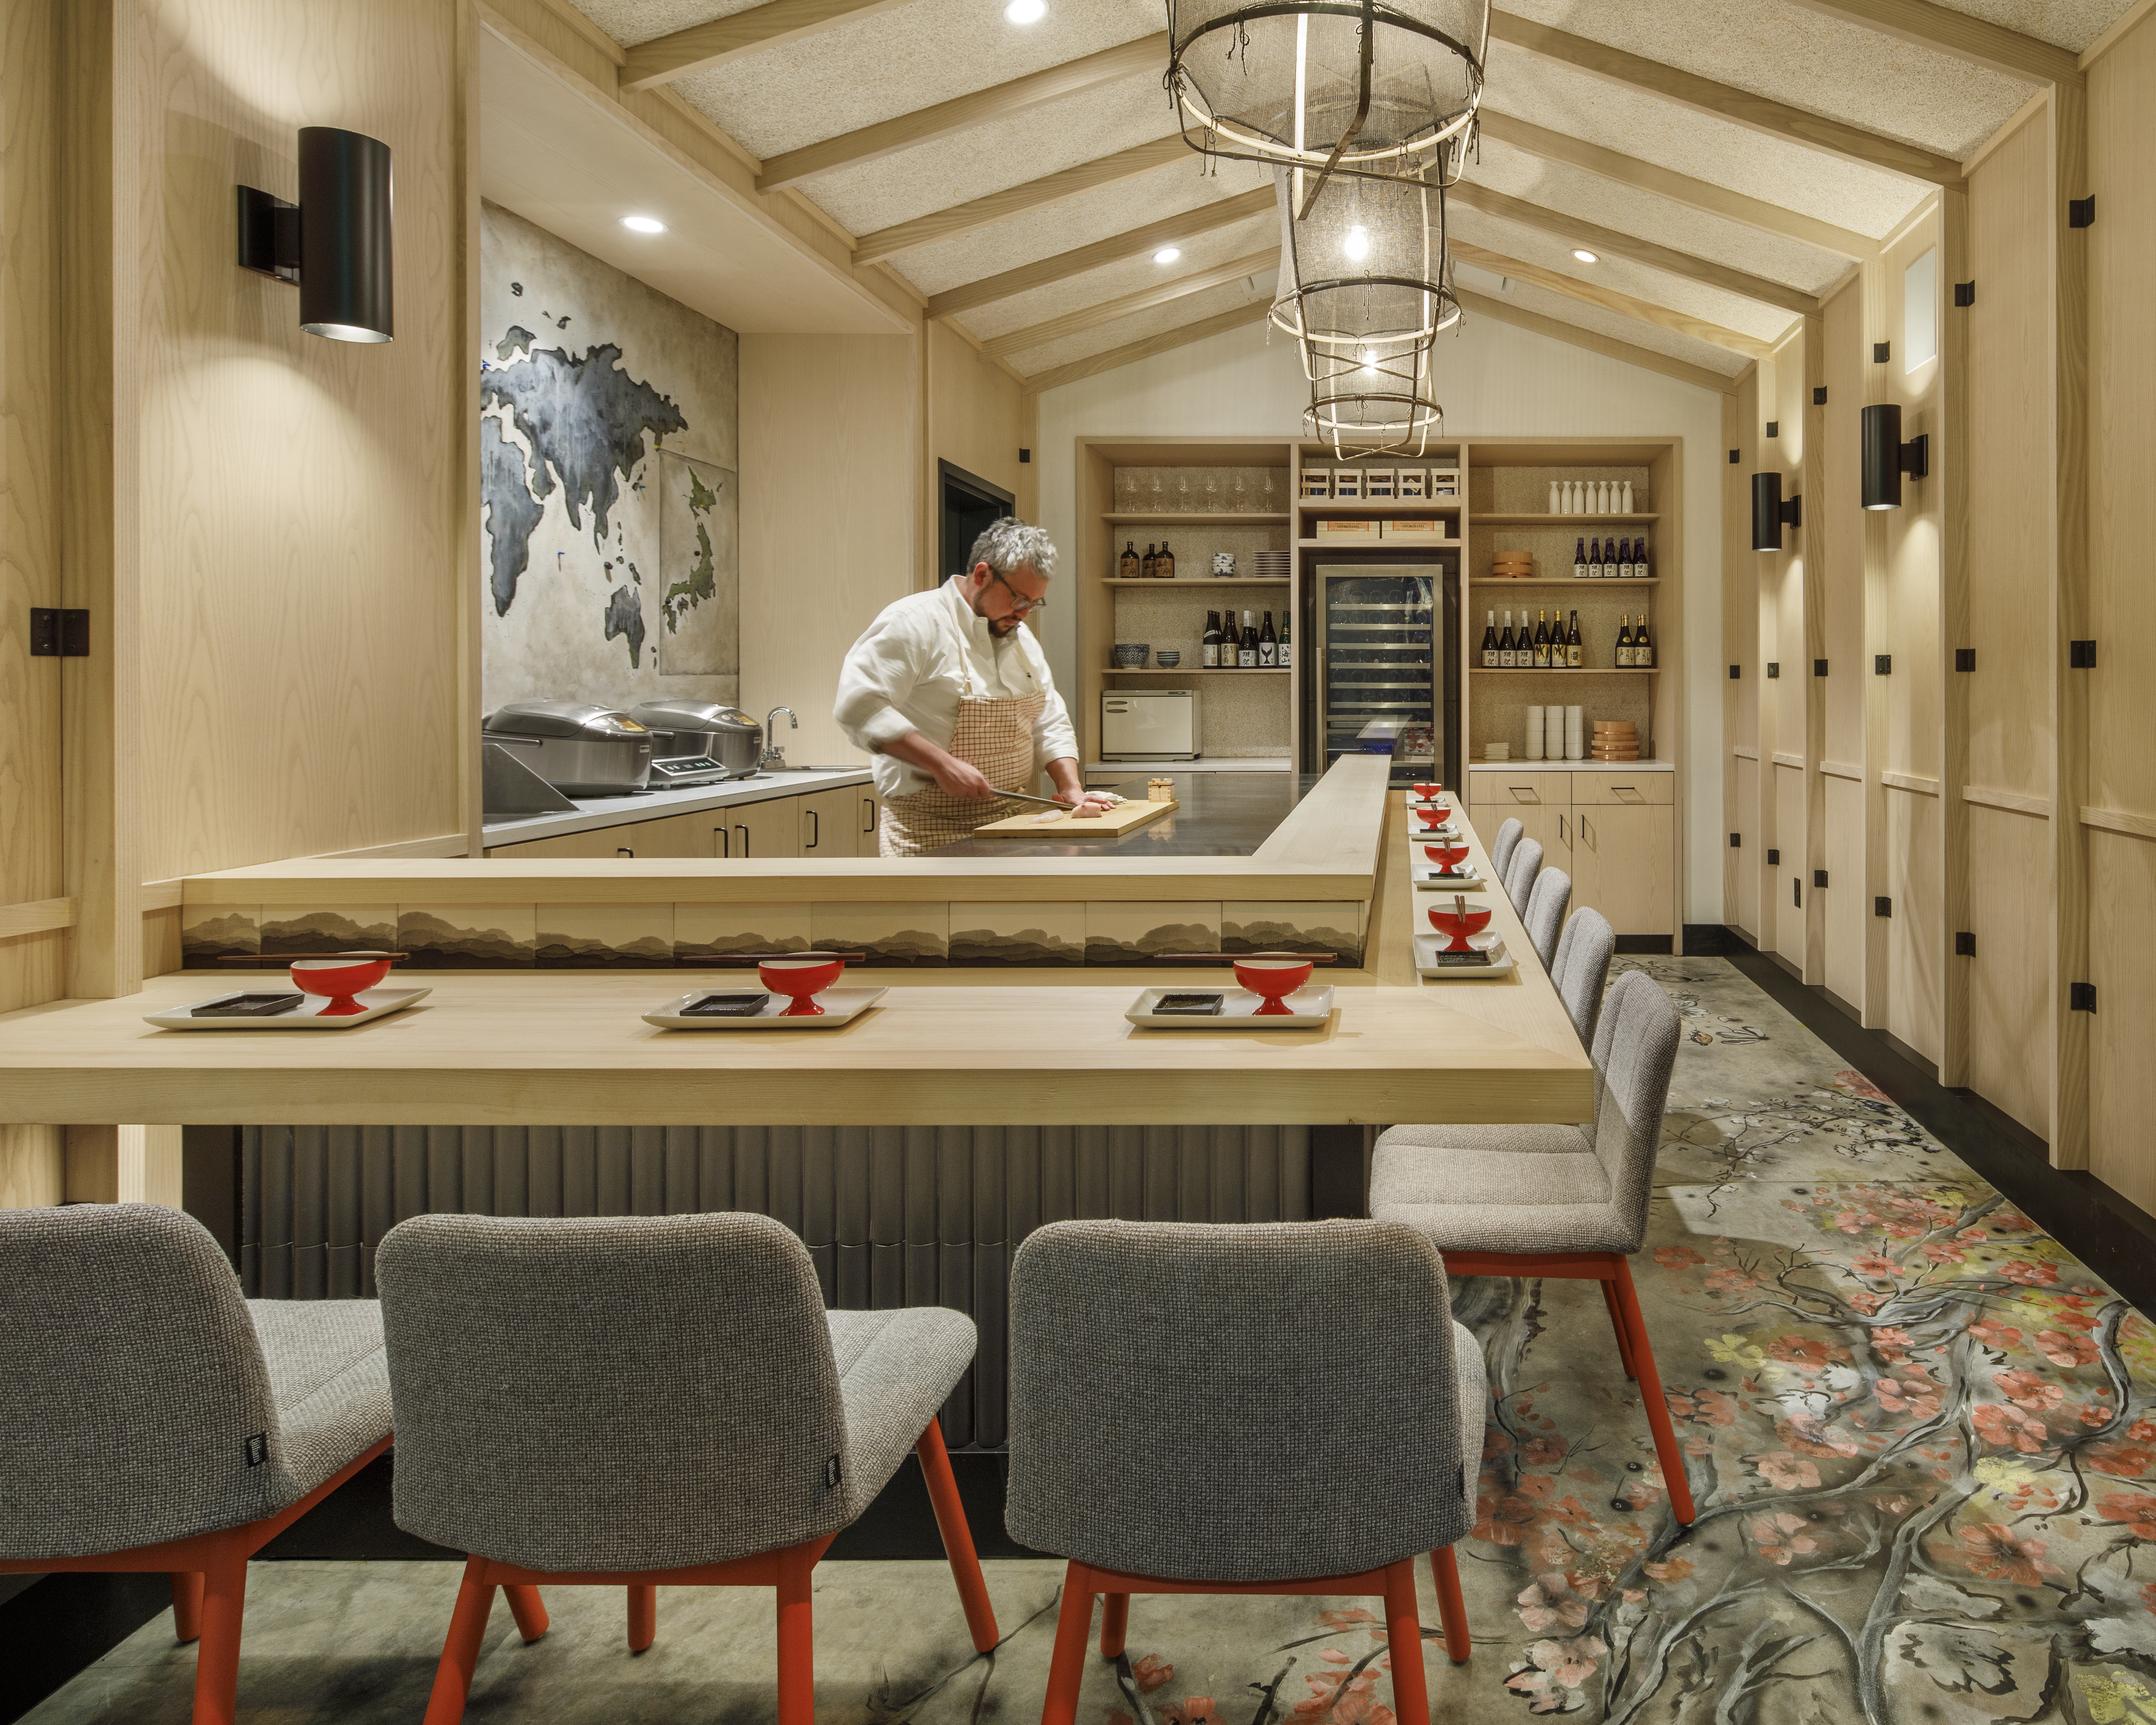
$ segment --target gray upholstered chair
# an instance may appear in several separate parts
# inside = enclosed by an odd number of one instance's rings
[[[1593,1050],[1615,939],[1614,929],[1606,919],[1591,907],[1581,907],[1567,920],[1549,973],[1584,1047]]]
[[[1542,868],[1532,882],[1522,917],[1527,933],[1545,971],[1553,973],[1572,890],[1571,878],[1566,872],[1552,865]]]
[[[783,1224],[757,1214],[704,1214],[658,1217],[534,1219],[434,1214],[405,1220],[383,1238],[376,1266],[400,1428],[394,1517],[407,1530],[469,1555],[427,1715],[429,1725],[452,1725],[462,1716],[496,1585],[598,1584],[626,1588],[630,1650],[642,1652],[654,1639],[658,1585],[773,1586],[777,1597],[780,1725],[814,1725],[812,1569],[838,1532],[859,1517],[912,1450],[918,1455],[976,1649],[993,1649],[998,1635],[936,1416],[976,1351],[972,1319],[944,1308],[826,1312],[808,1250]]]
[[[373,1301],[248,1301],[215,1240],[190,1216],[162,1206],[130,1204],[0,1211],[0,1573],[148,1572],[170,1575],[178,1640],[198,1640],[194,1725],[231,1725],[235,1707],[248,1559],[390,1445],[392,1417],[378,1308]]]
[[[1413,1573],[1415,1556],[1430,1552],[1448,1652],[1460,1663],[1471,1651],[1451,1544],[1471,1527],[1486,1394],[1483,1359],[1471,1335],[1451,1320],[1444,1265],[1417,1229],[1358,1220],[1219,1226],[1095,1220],[1050,1224],[1027,1237],[1011,1267],[1008,1530],[1022,1543],[1069,1559],[1043,1725],[1070,1725],[1076,1707],[1096,1594],[1106,1595],[1101,1651],[1111,1659],[1122,1652],[1131,1593],[1383,1594],[1401,1725],[1427,1725],[1427,1698]],[[1368,1373],[1352,1397],[1316,1387],[1336,1379],[1342,1361],[1360,1361]]]
[[[1509,865],[1502,877],[1505,890],[1516,912],[1524,914],[1534,882],[1542,869],[1545,849],[1537,839],[1522,839],[1514,848]]]
[[[1492,875],[1501,885],[1504,882],[1513,851],[1524,835],[1524,824],[1517,818],[1509,817],[1500,825],[1489,854]]]
[[[1592,1050],[1596,1075],[1593,1122],[1588,1126],[1394,1126],[1378,1137],[1372,1166],[1369,1202],[1373,1217],[1416,1228],[1443,1254],[1450,1274],[1591,1279],[1601,1282],[1627,1375],[1637,1381],[1678,1522],[1693,1521],[1693,1503],[1627,1262],[1644,1242],[1661,1125],[1679,1036],[1678,1015],[1663,990],[1648,976],[1635,971],[1618,978],[1603,1008]]]

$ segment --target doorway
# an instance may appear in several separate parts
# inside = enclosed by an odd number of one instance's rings
[[[939,458],[940,534],[938,549],[940,577],[947,577],[968,569],[967,557],[978,535],[997,519],[1014,513],[1014,495]]]

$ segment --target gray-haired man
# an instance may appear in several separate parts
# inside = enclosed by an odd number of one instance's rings
[[[879,847],[883,856],[917,855],[963,839],[980,825],[1014,811],[995,793],[1031,790],[1044,767],[1060,798],[1075,804],[1089,800],[1081,778],[1075,733],[1041,649],[1022,622],[1043,606],[1056,562],[1055,547],[1044,530],[1005,517],[984,530],[972,548],[968,571],[928,593],[913,594],[888,606],[850,649],[840,673],[834,717],[855,744],[875,757],[875,785],[884,803]]]

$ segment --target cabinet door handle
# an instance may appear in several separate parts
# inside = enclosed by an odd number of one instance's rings
[[[752,856],[750,829],[744,824],[736,823],[733,830],[741,835],[742,842],[742,855],[745,860]]]
[[[1567,832],[1567,816],[1559,814],[1558,824],[1559,844],[1568,845],[1571,842]]]
[[[1536,803],[1539,801],[1538,792],[1530,788],[1516,786],[1509,788],[1517,802]]]
[[[1580,832],[1581,840],[1590,850],[1596,848],[1594,838],[1590,823],[1583,816],[1580,821]]]
[[[1611,786],[1612,792],[1621,798],[1625,798],[1635,803],[1643,800],[1640,794],[1634,786]]]
[[[865,811],[862,833],[871,834],[876,832],[878,825],[879,807],[874,797],[865,797],[863,800]]]
[[[812,809],[806,811],[810,824],[810,834],[807,848],[811,849],[817,848],[820,841],[820,825],[818,811]]]
[[[721,859],[730,859],[731,852],[729,831],[726,826],[721,825],[713,829],[716,856]]]

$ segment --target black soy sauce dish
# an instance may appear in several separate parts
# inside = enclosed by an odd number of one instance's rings
[[[192,1008],[191,1017],[274,1017],[291,1012],[303,1004],[305,994],[293,992],[244,993],[222,1000]]]
[[[755,1017],[761,1014],[771,997],[765,992],[734,992],[709,994],[681,1009],[680,1015],[686,1017]]]
[[[1221,993],[1203,992],[1163,993],[1152,1009],[1155,1015],[1219,1016],[1224,1012],[1224,997]]]

